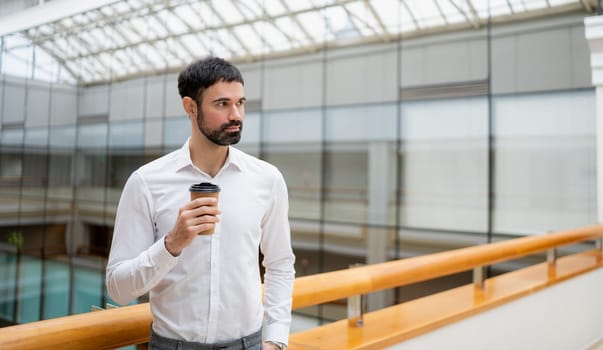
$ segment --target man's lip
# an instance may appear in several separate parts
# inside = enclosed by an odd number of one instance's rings
[[[240,126],[236,125],[232,126],[230,126],[224,129],[227,131],[238,131],[240,130]]]

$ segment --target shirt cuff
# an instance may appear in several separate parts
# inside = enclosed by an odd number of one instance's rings
[[[171,255],[165,246],[164,239],[165,241],[165,237],[163,237],[157,241],[150,247],[149,252],[149,258],[154,266],[165,266],[171,268],[177,264],[178,258]]]
[[[274,342],[283,343],[284,345],[288,345],[289,327],[285,325],[275,323],[270,325],[265,325],[263,332],[265,342],[266,341],[270,341]]]

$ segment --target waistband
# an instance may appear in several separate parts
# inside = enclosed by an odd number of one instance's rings
[[[156,333],[151,327],[150,349],[169,349],[192,350],[244,350],[261,343],[261,329],[252,334],[236,340],[221,343],[209,344],[179,340],[164,337]]]

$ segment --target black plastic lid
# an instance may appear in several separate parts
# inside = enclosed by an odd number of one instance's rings
[[[190,192],[220,192],[220,188],[218,185],[207,182],[201,182],[203,183],[195,184],[191,185],[189,189]]]

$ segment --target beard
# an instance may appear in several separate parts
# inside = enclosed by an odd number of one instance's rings
[[[198,128],[203,135],[212,142],[217,145],[224,146],[235,144],[237,144],[240,140],[243,126],[241,121],[233,121],[226,123],[222,124],[219,128],[213,130],[208,128],[204,123],[203,115],[200,108],[199,108],[197,116],[197,124]],[[239,131],[233,132],[226,131],[227,127],[228,128],[232,126],[239,126]]]

